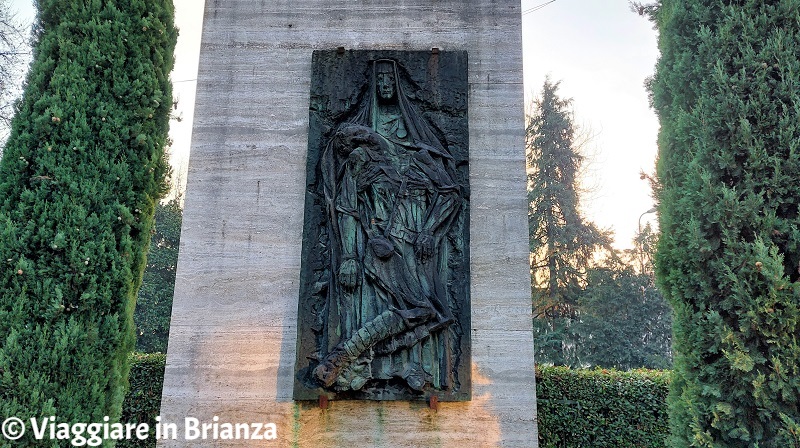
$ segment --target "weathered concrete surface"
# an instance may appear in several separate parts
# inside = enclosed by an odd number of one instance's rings
[[[216,414],[221,422],[276,422],[277,441],[165,441],[162,446],[274,446],[387,447],[482,446],[533,447],[537,446],[526,213],[520,13],[519,1],[493,0],[326,1],[316,0],[207,0],[182,239],[161,415],[163,422],[183,422],[186,416],[210,423]],[[473,401],[441,404],[437,413],[416,402],[333,402],[326,412],[312,404],[291,401],[302,231],[311,58],[312,49],[341,47],[363,49],[466,49],[469,53],[469,104],[471,211],[471,264]]]

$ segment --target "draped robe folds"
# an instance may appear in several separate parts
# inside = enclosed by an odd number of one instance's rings
[[[408,102],[397,83],[397,104],[388,113],[378,111],[373,80],[372,94],[354,119],[340,126],[336,134],[347,138],[333,138],[323,153],[322,164],[329,231],[331,283],[328,289],[328,325],[326,350],[330,352],[388,311],[401,317],[405,328],[367,346],[353,362],[339,373],[333,388],[340,391],[358,390],[372,381],[399,379],[418,391],[422,382],[439,390],[458,388],[456,369],[458,352],[452,330],[454,300],[448,288],[450,255],[454,247],[450,233],[458,219],[462,204],[459,188],[455,183],[452,158],[433,132]],[[357,272],[343,274],[342,265],[353,262]],[[341,275],[352,275],[351,281],[341,279]]]

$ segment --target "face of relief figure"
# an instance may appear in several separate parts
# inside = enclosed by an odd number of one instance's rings
[[[394,97],[396,92],[395,83],[395,79],[392,66],[388,64],[383,63],[378,65],[377,70],[378,71],[376,80],[378,93],[380,98],[385,101],[392,100]]]

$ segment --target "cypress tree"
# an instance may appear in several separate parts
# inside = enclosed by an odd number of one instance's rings
[[[800,260],[800,181],[800,0],[662,0],[651,12],[658,28],[661,55],[652,87],[654,104],[661,122],[658,165],[661,235],[656,261],[659,286],[674,308],[674,378],[670,397],[671,447],[800,447]]]
[[[23,418],[55,415],[60,422],[102,422],[105,415],[118,420],[128,372],[127,357],[134,344],[132,314],[145,263],[156,199],[165,192],[165,178],[168,168],[164,157],[172,98],[169,78],[177,34],[173,24],[173,6],[170,0],[39,0],[33,61],[24,92],[0,166],[0,415]],[[43,446],[28,433],[20,442],[22,446]]]

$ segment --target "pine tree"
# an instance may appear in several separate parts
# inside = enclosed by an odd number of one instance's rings
[[[541,96],[535,101],[533,113],[528,117],[526,136],[528,167],[530,247],[537,355],[540,362],[551,362],[557,364],[575,364],[574,343],[570,327],[577,314],[577,302],[586,280],[586,272],[596,250],[609,244],[609,236],[584,220],[579,211],[579,174],[583,158],[575,141],[575,133],[570,110],[571,99],[560,99],[557,93],[558,85],[547,79],[544,84]]]
[[[152,237],[142,284],[139,290],[134,316],[137,330],[137,338],[136,347],[137,351],[152,353],[156,352],[167,353],[170,322],[181,230],[182,214],[180,198],[175,198],[164,204],[157,204],[155,214],[155,232]]]
[[[127,357],[134,344],[132,313],[145,262],[156,198],[165,192],[165,175],[168,169],[164,156],[172,98],[169,78],[177,33],[173,25],[173,8],[170,0],[89,0],[83,1],[39,0],[33,63],[27,79],[27,84],[0,166],[0,415],[26,418],[55,415],[62,422],[102,422],[105,415],[118,420],[128,371]],[[43,446],[27,433],[20,446]]]
[[[800,89],[800,1],[663,0],[650,11],[659,30],[660,58],[652,85],[653,101],[661,122],[657,175],[661,237],[655,262],[661,289],[674,308],[675,372],[670,399],[672,435],[670,446],[779,448],[800,445],[800,296]]]

